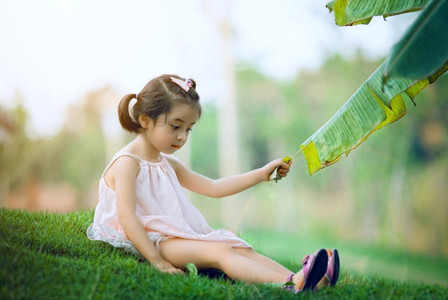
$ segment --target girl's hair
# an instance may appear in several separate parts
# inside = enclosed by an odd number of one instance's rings
[[[161,115],[169,113],[172,106],[176,103],[180,103],[187,104],[198,110],[199,116],[201,115],[201,107],[199,101],[199,96],[196,90],[196,84],[195,80],[182,78],[177,75],[164,74],[153,79],[147,83],[140,93],[136,94],[126,94],[121,100],[118,107],[119,120],[122,127],[129,132],[140,133],[142,128],[138,120],[140,114],[149,116],[151,119],[155,120]],[[179,84],[172,81],[171,77],[185,81],[189,80],[190,87],[187,93]],[[137,99],[136,103],[129,110],[129,104],[132,99]]]

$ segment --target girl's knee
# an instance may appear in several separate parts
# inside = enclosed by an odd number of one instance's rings
[[[238,253],[229,245],[225,243],[212,243],[212,244],[209,250],[210,250],[210,260],[219,268],[223,263],[224,262],[233,255],[238,255]]]
[[[212,253],[218,255],[227,255],[231,254],[235,252],[233,248],[229,245],[225,243],[212,243],[211,250]]]
[[[244,255],[253,255],[258,253],[252,248],[235,248],[235,252],[236,251],[241,254]]]
[[[225,243],[176,239],[169,239],[160,243],[160,252],[163,258],[176,265],[182,266],[189,262],[195,263],[198,267],[205,268],[220,268],[222,264],[234,251],[232,247]]]

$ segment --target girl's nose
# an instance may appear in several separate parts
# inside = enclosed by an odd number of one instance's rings
[[[178,140],[183,141],[186,139],[186,133],[184,132],[181,133],[180,132],[177,138]]]

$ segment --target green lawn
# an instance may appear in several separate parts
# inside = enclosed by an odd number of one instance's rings
[[[446,285],[402,282],[378,276],[362,275],[347,268],[343,269],[341,279],[337,287],[333,289],[327,289],[316,293],[308,292],[296,295],[268,285],[252,285],[232,282],[224,279],[212,279],[202,276],[197,277],[163,274],[132,256],[101,242],[90,242],[84,232],[94,216],[92,212],[77,212],[61,215],[23,212],[12,210],[0,209],[0,299],[177,299],[291,299],[295,298],[312,299],[448,299],[448,290]],[[246,235],[257,249],[265,253],[271,252],[279,243],[265,242],[270,239],[269,233],[260,234],[255,231]],[[289,256],[285,256],[281,262],[293,269],[297,269],[300,265]],[[343,264],[347,260],[349,252],[341,245],[337,245],[341,250]],[[297,248],[300,253],[316,248],[310,241],[305,248]],[[377,260],[387,262],[388,257],[379,255]],[[278,257],[283,257],[282,253],[276,251]],[[373,251],[369,256],[376,257]]]

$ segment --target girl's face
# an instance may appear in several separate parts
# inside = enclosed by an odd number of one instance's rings
[[[169,113],[160,116],[155,120],[151,120],[147,130],[143,133],[155,149],[162,153],[171,154],[180,149],[185,144],[192,129],[199,117],[198,111],[194,108],[187,104],[178,103],[173,105]]]

